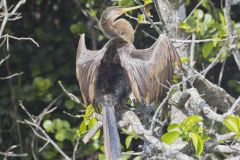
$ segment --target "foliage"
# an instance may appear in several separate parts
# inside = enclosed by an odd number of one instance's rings
[[[83,120],[80,124],[79,128],[76,133],[78,137],[79,136],[84,135],[85,133],[91,129],[94,125],[95,123],[96,125],[97,120],[93,115],[94,111],[95,112],[93,107],[92,105],[88,105],[86,109],[85,114],[83,116]],[[92,137],[93,140],[98,139],[99,139],[101,131],[100,133],[100,130],[98,130],[95,135],[95,136]]]
[[[203,121],[202,117],[201,117],[197,115],[193,115],[189,117],[188,117],[185,119],[179,124],[174,123],[174,124],[169,125],[167,129],[168,132],[164,134],[161,138],[162,141],[168,144],[170,144],[172,143],[179,138],[180,138],[184,141],[186,141],[192,144],[193,144],[197,156],[200,156],[203,151],[204,141],[205,141],[209,139],[209,137],[204,133],[203,128],[200,124],[199,126],[199,122]]]
[[[240,117],[237,115],[232,115],[228,116],[228,117],[224,119],[224,125],[231,131],[235,133],[235,134],[234,138],[237,140],[239,140],[240,138]]]

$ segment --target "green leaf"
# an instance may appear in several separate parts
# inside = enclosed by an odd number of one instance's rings
[[[134,5],[134,1],[130,0],[118,0],[117,3],[118,1],[118,6],[124,6],[129,7]]]
[[[188,61],[190,60],[189,56],[184,56],[186,57],[181,57],[180,59],[182,63],[190,62]]]
[[[43,124],[44,129],[48,132],[53,132],[54,130],[54,123],[53,125],[52,121],[48,120],[45,120]]]
[[[174,123],[170,125],[169,125],[167,129],[168,132],[175,131],[180,131],[180,125],[175,123]]]
[[[41,91],[45,91],[51,87],[51,83],[50,79],[40,77],[36,77],[35,79],[34,77],[33,83],[33,87],[38,90]]]
[[[238,122],[235,116],[231,115],[229,116],[225,119],[224,118],[224,122],[223,120],[225,126],[231,131],[235,132],[236,134],[239,133],[239,129]]]
[[[202,121],[204,119],[200,116],[196,115],[192,115],[188,117],[182,122],[183,124],[184,125],[191,125]]]
[[[221,24],[225,25],[226,23],[225,16],[222,14],[224,13],[218,12],[220,18]]]
[[[152,0],[144,0],[144,5],[147,5],[153,2]]]
[[[195,17],[199,20],[201,20],[203,17],[204,16],[204,12],[200,9],[196,9],[194,12],[194,17]]]
[[[128,136],[125,141],[126,149],[128,149],[130,145],[133,138],[133,136]]]
[[[184,133],[186,132],[190,132],[189,131],[191,128],[192,127],[197,123],[203,120],[204,119],[200,116],[196,115],[191,115],[193,116],[190,116],[183,120],[182,124],[181,122],[182,129]]]
[[[64,104],[68,109],[72,109],[74,106],[74,101],[70,99],[67,99]]]
[[[85,113],[87,119],[90,117],[88,116],[92,116],[91,115],[94,111],[94,109],[92,105],[93,104],[91,104],[87,106]]]
[[[104,154],[99,154],[99,155],[98,159],[101,160],[106,160],[106,158]]]
[[[181,22],[179,26],[182,30],[183,29],[188,32],[191,32],[192,29],[190,25],[189,25],[185,22]]]
[[[81,135],[86,133],[87,126],[86,125],[84,121],[80,124],[79,131],[80,136]]]
[[[145,18],[144,14],[139,14],[138,17],[138,23],[140,23],[144,22]]]
[[[190,128],[191,133],[192,132],[201,134],[203,131],[203,127],[197,124],[196,124],[194,125]]]
[[[94,140],[100,139],[99,138],[101,134],[101,131],[99,129],[92,138]]]
[[[191,139],[195,149],[197,157],[198,155],[199,157],[202,153],[203,149],[203,141],[201,137],[197,134],[192,132],[191,133],[190,131],[189,136]]]
[[[72,24],[70,27],[70,31],[75,34],[78,33],[82,32],[81,31],[81,29],[79,25],[77,24]]]
[[[208,57],[211,52],[213,48],[214,47],[213,42],[207,42],[203,44],[202,51],[203,56],[205,59],[208,58]]]
[[[235,115],[238,126],[239,131],[238,129],[240,135],[240,117],[237,115]]]
[[[204,141],[208,141],[210,138],[204,131],[202,135],[202,140]]]
[[[90,129],[97,123],[97,119],[96,118],[92,118],[89,120],[88,129]]]
[[[65,138],[64,132],[62,131],[58,132],[57,133],[55,136],[56,140],[61,141],[63,141]]]
[[[213,39],[213,46],[216,47],[218,43],[221,39],[217,37]]]
[[[63,127],[62,122],[60,119],[55,119],[53,122],[56,130],[58,131],[62,130]]]
[[[180,135],[178,131],[171,131],[173,132],[168,132],[164,134],[161,138],[161,140],[167,144],[171,144],[172,143],[176,140],[177,140],[177,139],[179,136]]]
[[[62,126],[62,128],[66,129],[70,129],[70,125],[68,121],[64,120],[61,120]]]
[[[211,23],[213,19],[212,20],[212,15],[211,15],[208,13],[206,13],[204,17],[204,24],[206,25],[207,23],[207,25]]]

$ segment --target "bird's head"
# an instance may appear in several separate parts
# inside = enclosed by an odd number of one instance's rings
[[[130,11],[143,7],[143,6],[126,7],[118,6],[113,6],[115,7],[110,7],[106,9],[103,13],[101,17],[101,20],[99,21],[107,20],[113,22],[119,17],[123,14],[129,11]]]
[[[127,20],[123,19],[118,19],[121,15],[129,11],[131,11],[142,7],[144,6],[126,7],[128,8],[124,7],[116,6],[114,7],[110,7],[105,10],[102,15],[100,21],[101,28],[105,35],[111,39],[111,38],[120,37],[131,43],[134,41],[134,30],[131,25]]]

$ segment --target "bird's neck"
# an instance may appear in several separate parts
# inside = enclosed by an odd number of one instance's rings
[[[133,43],[134,39],[134,31],[130,23],[126,20],[121,18],[115,21],[116,20],[111,20],[107,19],[101,22],[101,26],[105,35],[109,37],[110,39],[118,37],[123,39],[130,43]]]

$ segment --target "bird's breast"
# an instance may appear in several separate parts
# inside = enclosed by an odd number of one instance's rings
[[[116,100],[121,100],[122,98],[127,96],[129,91],[130,87],[128,80],[126,71],[124,69],[121,65],[119,56],[118,55],[117,50],[107,50],[104,57],[101,62],[97,70],[95,82],[95,86],[94,90],[95,94],[95,102],[97,103],[103,99],[105,98],[103,97],[110,94],[113,98],[114,96]]]

